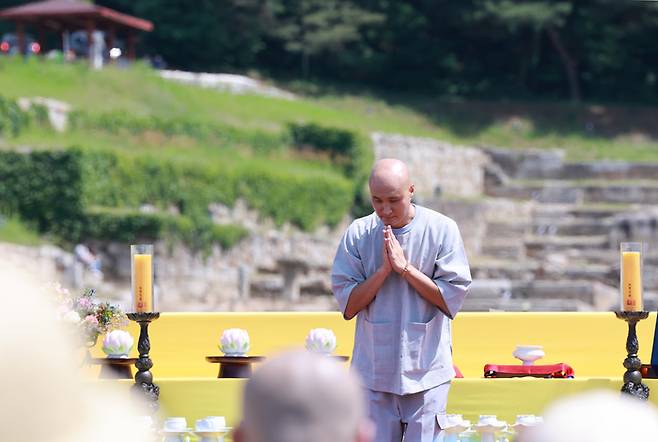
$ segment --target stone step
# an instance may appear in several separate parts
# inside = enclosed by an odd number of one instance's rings
[[[512,288],[513,298],[536,299],[576,299],[589,304],[594,304],[594,288],[591,281],[583,280],[534,280],[515,283]]]
[[[528,229],[528,222],[510,221],[490,221],[486,223],[486,238],[522,238]]]
[[[528,231],[534,235],[539,236],[555,235],[568,236],[590,236],[607,235],[610,230],[611,224],[608,220],[602,219],[587,218],[579,219],[566,219],[547,221],[537,220],[530,224]]]
[[[471,259],[469,263],[474,280],[479,279],[488,280],[497,279],[528,280],[534,278],[536,272],[539,267],[536,261],[528,258],[520,259],[501,259],[490,256],[479,256]]]
[[[573,264],[568,264],[562,268],[549,268],[544,271],[542,276],[547,279],[560,280],[572,280],[576,279],[580,280],[584,279],[604,282],[610,285],[616,284],[618,280],[618,271],[612,266],[604,264],[575,263]]]
[[[502,239],[486,239],[481,246],[481,253],[490,257],[506,259],[521,259],[525,254],[525,248],[523,242],[519,239],[500,238]]]
[[[462,308],[462,311],[508,311],[512,312],[523,311],[553,312],[568,311],[594,311],[592,306],[577,300],[562,299],[552,300],[551,299],[545,300],[512,299],[505,301],[485,300],[481,299],[471,300],[467,298]]]
[[[528,256],[534,257],[538,257],[547,252],[565,251],[571,249],[600,249],[604,250],[609,248],[609,239],[607,235],[580,236],[547,236],[527,235],[524,241]]]
[[[598,220],[612,217],[619,214],[641,210],[641,207],[628,204],[585,204],[581,205],[567,204],[536,204],[532,210],[532,215],[533,219],[565,219],[572,218],[594,220]]]
[[[587,203],[621,203],[654,204],[658,203],[658,181],[636,181],[632,182],[616,181],[576,181],[554,180],[539,181],[531,180],[512,180],[503,186],[487,189],[487,195],[497,197],[532,200],[542,203],[580,204]]]
[[[501,301],[511,297],[512,293],[512,281],[509,279],[502,279],[498,278],[494,279],[480,278],[474,278],[469,288],[467,299],[470,301],[478,300]]]

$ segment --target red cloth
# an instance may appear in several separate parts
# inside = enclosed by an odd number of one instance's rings
[[[498,378],[521,377],[528,376],[544,378],[574,378],[574,369],[565,363],[557,363],[559,364],[537,365],[524,366],[522,365],[509,365],[487,364],[484,367],[484,376],[488,378]]]

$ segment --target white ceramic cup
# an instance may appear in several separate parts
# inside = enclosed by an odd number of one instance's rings
[[[165,419],[163,426],[163,430],[166,432],[183,432],[187,430],[187,422],[185,417],[170,417]]]
[[[483,425],[481,426],[490,425],[495,426],[499,424],[496,415],[480,415],[479,418],[478,425]]]
[[[204,420],[209,428],[211,428],[210,432],[211,431],[220,431],[226,428],[226,421],[224,416],[208,416],[204,418]]]

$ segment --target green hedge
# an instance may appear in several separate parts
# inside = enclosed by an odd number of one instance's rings
[[[26,153],[0,152],[0,211],[18,215],[21,219],[35,224],[41,232],[52,232],[69,241],[76,241],[84,237],[131,242],[140,238],[177,237],[196,248],[205,248],[214,242],[228,248],[247,233],[237,226],[216,226],[211,222],[208,211],[209,202],[219,202],[231,206],[239,196],[264,216],[273,218],[277,224],[289,222],[305,229],[311,229],[323,224],[335,225],[349,210],[354,194],[352,181],[344,177],[327,173],[278,170],[255,162],[233,170],[224,169],[222,165],[169,160],[158,157],[72,149],[63,151],[46,151]],[[144,214],[139,209],[144,204],[156,206],[157,214]],[[177,217],[163,215],[173,206],[181,214]]]
[[[49,125],[48,118],[48,111],[44,106],[33,103],[28,111],[22,111],[15,100],[7,98],[0,95],[0,135],[7,137],[16,137],[32,124]]]
[[[207,218],[208,203],[217,202],[232,206],[238,197],[243,197],[250,207],[257,209],[263,216],[272,218],[278,224],[289,222],[304,229],[312,229],[322,224],[335,225],[349,211],[353,198],[353,185],[350,180],[339,175],[279,170],[255,162],[235,169],[224,169],[221,164],[200,164],[195,161],[176,161],[150,156],[133,156],[111,152],[86,152],[83,173],[85,182],[83,200],[86,206],[127,207],[136,208],[143,204],[151,204],[165,210],[174,205],[181,214],[199,219]]]
[[[2,151],[0,155],[0,209],[6,213],[16,214],[22,219],[32,223],[42,232],[52,231],[63,232],[77,228],[76,224],[82,213],[82,203],[80,197],[82,193],[81,166],[81,154],[76,151],[42,151],[29,153],[7,152]]]
[[[229,249],[249,234],[243,226],[233,224],[221,225],[212,224],[209,220],[205,222],[196,222],[188,217],[159,213],[149,213],[111,208],[100,208],[96,207],[84,212],[84,225],[77,240],[89,238],[118,241],[128,243],[150,242],[159,239],[176,239],[182,241],[198,250],[207,250],[213,244],[218,244],[225,249]]]
[[[339,128],[322,126],[314,123],[289,123],[287,127],[293,144],[299,148],[308,147],[318,151],[327,152],[331,155],[333,161],[342,166],[347,176],[351,178],[355,186],[354,198],[352,204],[352,214],[358,217],[370,213],[372,209],[365,184],[370,171],[370,166],[374,160],[369,140],[355,132]]]
[[[205,122],[183,117],[165,118],[156,116],[138,117],[134,116],[128,112],[117,111],[97,114],[77,110],[69,113],[69,122],[72,130],[97,130],[117,134],[129,134],[134,135],[146,132],[158,132],[168,136],[185,136],[202,141],[210,141],[227,145],[234,145],[245,144],[258,151],[269,151],[281,148],[289,142],[286,134],[281,135],[255,130],[246,131],[222,124]]]
[[[297,146],[309,146],[322,151],[326,151],[338,155],[350,155],[353,151],[357,143],[357,139],[356,134],[351,131],[343,129],[323,126],[313,123],[304,124],[296,123],[289,123],[288,127],[293,143]]]

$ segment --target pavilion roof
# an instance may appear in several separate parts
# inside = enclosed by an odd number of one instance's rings
[[[45,0],[0,10],[0,19],[4,19],[29,22],[50,21],[49,25],[55,25],[59,22],[81,25],[81,20],[92,19],[99,23],[112,24],[150,32],[153,28],[152,22],[104,7],[78,0]]]

